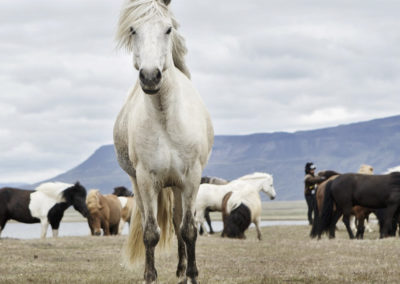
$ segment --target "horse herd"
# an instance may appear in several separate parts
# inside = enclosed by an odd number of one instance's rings
[[[26,190],[8,187],[0,189],[0,235],[8,220],[12,219],[24,223],[41,223],[41,238],[45,238],[49,223],[53,232],[53,237],[57,237],[59,227],[65,211],[68,207],[72,206],[86,218],[92,235],[116,235],[121,233],[125,224],[131,222],[131,217],[135,202],[132,192],[122,186],[114,188],[113,194],[102,194],[98,189],[91,189],[86,195],[86,190],[80,183],[70,184],[59,182],[47,182],[40,185],[34,190]],[[274,199],[276,194],[273,185],[273,179],[271,175],[259,172],[247,175],[230,182],[217,178],[203,177],[201,183],[196,201],[196,221],[199,226],[204,229],[204,220],[209,218],[209,211],[222,211],[224,226],[222,236],[233,238],[244,238],[244,231],[249,227],[250,223],[254,223],[258,233],[258,238],[261,239],[261,233],[259,228],[261,219],[261,200],[259,194],[261,190]],[[211,222],[208,223],[212,231]]]
[[[329,238],[335,238],[336,225],[341,216],[350,239],[356,238],[363,239],[365,228],[365,223],[371,213],[375,214],[378,220],[379,225],[380,237],[395,236],[397,227],[400,223],[400,172],[394,172],[382,175],[373,175],[373,167],[364,164],[360,169],[358,173],[352,173],[340,174],[334,171],[322,171],[317,174],[326,178],[317,188],[316,197],[317,202],[315,216],[310,235],[313,238],[318,237],[320,240],[322,233],[328,233]],[[351,226],[350,219],[351,215],[355,216],[356,224],[356,233],[355,237]]]

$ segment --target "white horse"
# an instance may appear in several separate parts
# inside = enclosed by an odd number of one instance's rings
[[[217,177],[211,177],[205,176],[201,178],[201,180],[200,184],[204,184],[205,183],[209,184],[222,185],[226,184],[230,181]],[[210,234],[214,234],[214,230],[213,230],[209,213],[214,211],[216,211],[209,207],[206,207],[204,210],[203,218],[205,218],[205,220],[207,223],[210,229]],[[204,225],[202,226],[200,226],[199,234],[201,235],[205,233],[205,235],[207,235],[207,231],[205,230]],[[197,200],[196,198],[196,202],[197,204]]]
[[[238,190],[235,186],[232,191],[228,192],[224,197],[222,203],[222,210],[224,225],[222,236],[226,236],[236,238],[244,238],[244,232],[252,222],[255,224],[257,232],[257,236],[260,241],[262,239],[260,228],[262,205],[259,193],[261,191],[265,192],[271,199],[275,199],[276,193],[273,184],[273,179],[272,175],[261,173],[254,173],[240,178],[242,188]]]
[[[178,24],[169,9],[170,0],[127,0],[123,6],[118,24],[117,39],[121,47],[133,52],[134,66],[139,72],[139,77],[126,102],[118,116],[114,128],[114,142],[120,166],[131,177],[136,203],[132,217],[133,218],[127,245],[128,260],[132,264],[145,256],[145,269],[144,278],[146,283],[156,282],[157,274],[154,263],[154,251],[157,243],[168,244],[172,236],[174,226],[178,241],[178,250],[179,260],[176,274],[181,282],[196,283],[198,274],[195,256],[195,245],[197,234],[194,218],[194,204],[203,170],[208,160],[213,144],[213,129],[210,117],[198,93],[193,86],[184,59],[186,49],[183,38],[177,32]]]
[[[123,229],[125,224],[128,223],[130,227],[130,221],[132,213],[132,209],[134,208],[134,197],[129,196],[129,197],[122,196],[118,196],[118,198],[121,204],[122,209],[121,212],[121,221],[120,219],[118,234],[122,234]]]

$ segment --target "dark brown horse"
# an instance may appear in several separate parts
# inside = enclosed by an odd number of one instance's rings
[[[349,219],[353,206],[357,205],[373,209],[386,208],[385,212],[384,223],[382,229],[381,237],[385,237],[389,235],[390,230],[392,226],[393,217],[400,207],[400,171],[385,175],[346,174],[338,176],[336,179],[327,183],[325,191],[321,220],[318,230],[319,235],[325,231],[329,231],[329,235],[332,239],[335,235],[335,227],[339,218],[343,213],[343,220],[350,238],[353,239],[354,235],[350,227]],[[336,204],[336,210],[334,210],[334,204]]]
[[[117,235],[119,232],[119,225],[121,218],[121,213],[122,207],[118,197],[112,194],[103,195],[97,190],[93,189],[89,191],[86,201],[87,206],[89,211],[88,222],[92,235],[101,235],[101,228],[104,235]]]
[[[325,181],[319,185],[316,194],[317,207],[316,210],[316,217],[314,221],[310,235],[313,238],[318,235],[319,239],[322,236],[317,233],[318,227],[320,223],[320,219],[323,206],[324,197],[325,191],[326,186],[328,182],[337,178],[340,174],[333,171],[329,171],[330,177]],[[354,215],[357,230],[356,237],[359,239],[363,239],[365,228],[364,224],[366,219],[368,221],[369,216],[374,210],[369,208],[365,208],[360,206],[354,206],[351,211],[351,215]],[[366,174],[370,175],[373,174],[373,168],[368,165],[361,165],[360,170],[359,168],[359,173]],[[326,176],[326,172],[321,172],[317,174],[321,176]],[[336,210],[336,206],[334,204],[334,210]]]
[[[125,187],[123,186],[117,186],[119,187],[115,187],[113,193],[111,193],[117,196],[131,197],[135,195]]]

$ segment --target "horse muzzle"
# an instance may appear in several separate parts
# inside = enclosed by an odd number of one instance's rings
[[[147,94],[152,95],[157,94],[161,87],[162,75],[161,71],[157,68],[151,69],[147,69],[144,68],[140,69],[139,74],[140,84],[143,91]]]

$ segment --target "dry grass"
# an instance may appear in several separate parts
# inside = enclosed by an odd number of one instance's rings
[[[309,240],[309,227],[304,226],[263,227],[263,242],[256,241],[254,228],[248,232],[246,240],[237,240],[223,239],[216,235],[208,237],[199,237],[197,244],[197,261],[200,274],[199,279],[201,283],[398,283],[400,276],[400,264],[398,260],[400,249],[400,241],[397,237],[378,241],[376,232],[367,235],[367,239],[362,241],[349,240],[344,230],[338,231],[336,240]],[[0,239],[0,283],[141,283],[143,272],[142,267],[133,271],[128,271],[121,266],[121,252],[126,236],[117,237],[68,237],[56,239],[30,240]],[[159,283],[176,283],[175,272],[177,261],[175,244],[171,255],[158,257],[156,265],[158,269]]]

